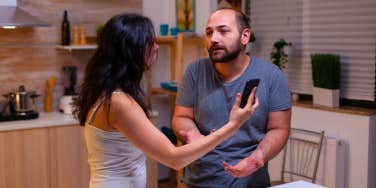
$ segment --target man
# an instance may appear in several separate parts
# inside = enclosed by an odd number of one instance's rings
[[[205,40],[208,50],[210,59],[201,59],[189,65],[179,85],[177,100],[173,121],[173,130],[183,142],[190,143],[216,130],[228,120],[229,114],[237,93],[241,93],[247,81],[251,79],[261,79],[256,91],[259,102],[259,106],[252,116],[236,134],[218,146],[214,150],[185,168],[183,182],[188,187],[234,187],[238,188],[245,187],[265,187],[270,186],[270,182],[266,162],[279,153],[288,139],[291,114],[291,103],[290,94],[286,79],[278,67],[269,62],[245,54],[244,49],[249,40],[250,34],[249,19],[240,12],[230,9],[221,9],[214,12],[208,20],[205,35]]]

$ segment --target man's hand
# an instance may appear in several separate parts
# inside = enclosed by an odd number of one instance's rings
[[[257,150],[255,150],[252,154],[252,155],[243,159],[233,166],[224,161],[223,162],[224,169],[231,175],[236,178],[239,178],[244,177],[250,175],[256,171],[260,168],[264,166],[263,156],[261,151]]]
[[[181,130],[180,132],[179,130],[179,135],[183,140],[184,142],[188,144],[193,142],[205,136],[196,131],[185,131]]]

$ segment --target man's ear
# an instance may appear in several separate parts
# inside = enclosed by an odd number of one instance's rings
[[[243,28],[241,39],[241,43],[244,45],[246,45],[249,41],[251,33],[251,30],[249,28],[245,28],[244,30]]]

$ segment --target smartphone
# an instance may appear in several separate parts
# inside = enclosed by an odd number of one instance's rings
[[[247,81],[242,93],[242,95],[240,105],[241,108],[245,108],[244,107],[247,103],[248,98],[253,88],[259,85],[260,79],[252,79]]]

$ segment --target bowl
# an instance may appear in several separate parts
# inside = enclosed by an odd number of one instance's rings
[[[160,84],[161,88],[162,88],[169,91],[177,92],[178,85],[177,82],[161,82]]]

